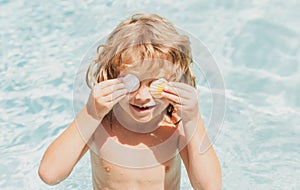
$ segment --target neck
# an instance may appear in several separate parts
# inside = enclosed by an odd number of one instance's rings
[[[164,114],[165,113],[159,114],[150,120],[145,122],[139,121],[135,119],[125,110],[118,104],[116,104],[113,109],[113,114],[116,119],[121,126],[131,131],[138,133],[147,133],[152,132],[159,127],[159,123],[163,120]]]

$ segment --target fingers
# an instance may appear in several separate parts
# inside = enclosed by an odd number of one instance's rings
[[[111,94],[116,91],[121,90],[125,90],[126,88],[124,84],[121,80],[117,79],[113,79],[109,80],[103,81],[99,83],[94,86],[93,92],[96,98],[97,97],[104,97]]]
[[[94,99],[95,103],[99,108],[103,107],[104,108],[109,108],[116,103],[126,96],[127,92],[128,92],[121,80],[117,79],[113,79],[109,80],[103,81],[95,85],[92,92],[92,96]]]
[[[172,94],[181,98],[185,99],[189,99],[194,96],[194,91],[195,89],[189,85],[182,83],[172,82],[167,84],[169,85],[165,86],[163,95],[166,94]],[[171,98],[176,98],[173,96],[165,96]]]
[[[174,106],[181,105],[190,105],[197,101],[198,97],[197,90],[191,86],[187,84],[183,83],[175,82],[170,82],[164,89],[163,93],[162,94],[163,97],[170,101],[170,103],[174,105]]]
[[[107,94],[107,95],[102,97],[104,101],[109,102],[114,102],[115,100],[120,98],[121,97],[125,97],[125,95],[126,95],[128,91],[125,89],[120,89],[122,90],[117,90],[111,93],[112,94]]]
[[[109,80],[103,81],[99,83],[94,86],[94,90],[95,94],[104,95],[104,96],[111,93],[116,90],[123,89],[125,88],[124,82],[123,84],[122,81],[118,79],[111,79]]]
[[[102,95],[103,96],[105,96],[110,95],[117,91],[124,91],[128,92],[127,91],[124,84],[123,83],[119,83],[105,87],[101,89],[98,89],[102,91],[98,93]]]
[[[95,116],[92,117],[103,118],[112,108],[119,101],[126,96],[127,92],[127,90],[124,85],[120,80],[116,79],[111,79],[113,80],[109,80],[103,81],[98,84],[96,84],[91,92],[90,96],[87,103],[87,107],[91,110],[90,113]]]
[[[126,92],[125,94],[123,94],[114,99],[113,99],[111,103],[113,104],[111,105],[114,105],[120,101],[120,100],[126,96]]]
[[[184,91],[188,91],[187,92],[191,90],[191,89],[195,89],[193,87],[187,84],[180,82],[169,82],[168,85],[177,89],[180,89]]]
[[[174,94],[171,92],[170,91],[166,92],[164,92],[166,91],[162,92],[162,97],[163,97],[169,100],[173,105],[178,104],[182,104],[181,98],[176,94]]]
[[[125,94],[121,95],[119,97],[112,99],[109,100],[111,101],[106,102],[108,108],[109,106],[110,109],[123,98],[127,95]]]

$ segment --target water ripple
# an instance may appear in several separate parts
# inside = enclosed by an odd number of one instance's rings
[[[186,29],[200,39],[204,41],[214,55],[224,77],[227,101],[224,125],[217,140],[214,144],[222,164],[224,189],[300,189],[299,148],[300,124],[300,73],[300,53],[299,0],[279,1],[214,1],[210,2],[194,0],[187,1],[109,1],[102,3],[95,1],[13,1],[5,0],[0,3],[2,17],[0,31],[2,42],[1,46],[0,83],[0,124],[1,128],[0,149],[1,156],[0,169],[0,189],[92,189],[91,171],[88,154],[78,163],[71,176],[58,186],[48,187],[39,180],[37,173],[38,166],[45,149],[66,127],[73,119],[72,101],[74,76],[87,49],[97,40],[107,35],[119,21],[134,12],[144,10],[147,6],[147,12],[155,12],[167,18]],[[209,87],[200,84],[201,106],[206,124],[211,112],[212,100]],[[183,172],[182,189],[190,189],[187,175]]]

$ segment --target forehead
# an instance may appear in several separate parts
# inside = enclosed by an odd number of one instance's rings
[[[151,79],[156,79],[160,78],[173,79],[176,74],[177,69],[178,71],[178,66],[175,65],[167,60],[161,59],[149,59],[151,60],[146,60],[140,61],[130,64],[122,71],[121,70],[120,76],[124,76],[127,74],[133,74],[137,76],[140,80]]]

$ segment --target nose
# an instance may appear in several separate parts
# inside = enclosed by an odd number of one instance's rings
[[[135,97],[137,100],[146,101],[151,99],[152,97],[149,90],[149,87],[145,85],[141,85],[139,89],[137,91]]]

